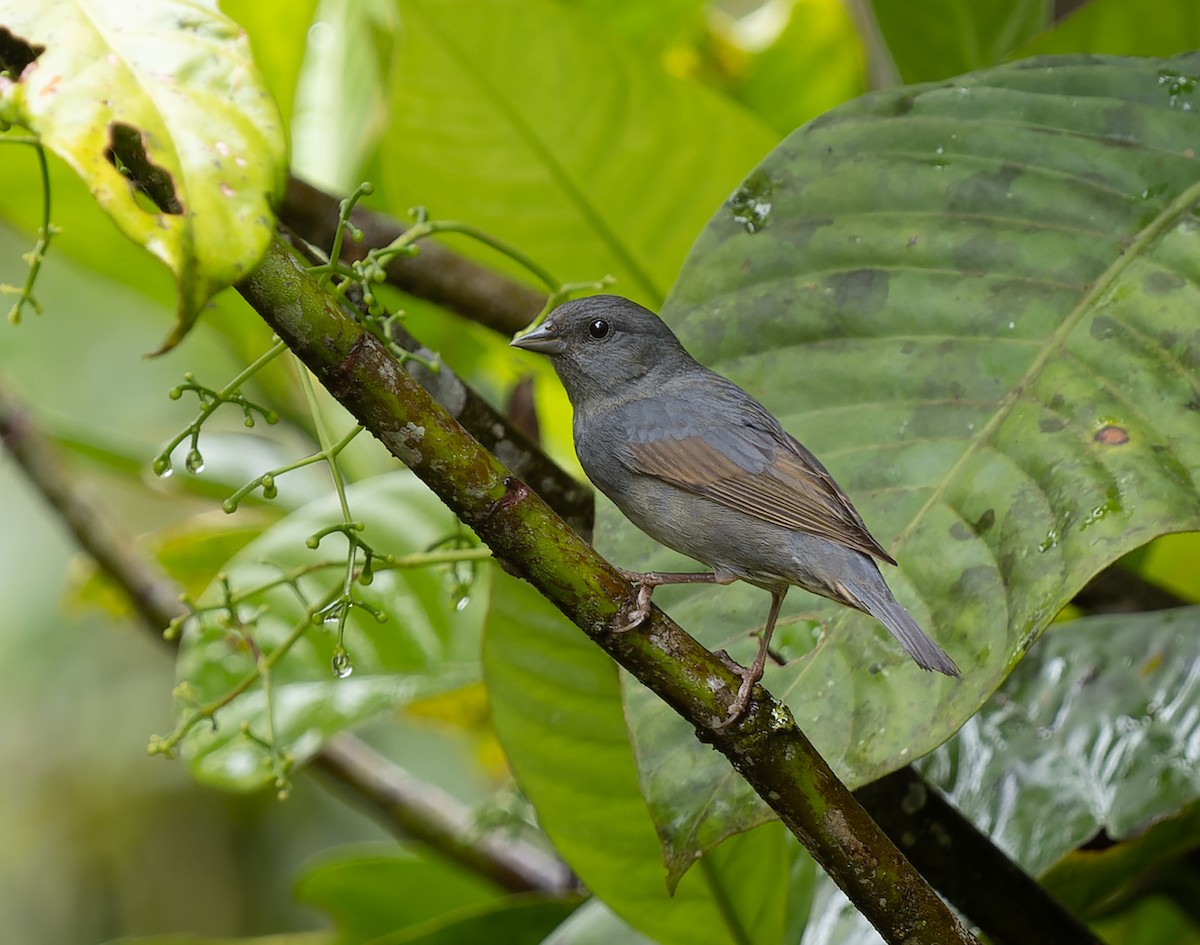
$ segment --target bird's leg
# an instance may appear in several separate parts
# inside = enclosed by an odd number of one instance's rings
[[[726,660],[726,665],[742,679],[737,695],[729,707],[728,718],[716,727],[724,728],[740,719],[749,706],[753,689],[763,675],[768,654],[770,641],[787,589],[773,590],[771,606],[756,657],[751,667],[747,670],[731,660]]]
[[[655,588],[667,584],[728,584],[737,578],[722,572],[713,573],[643,572],[632,572],[621,570],[622,575],[638,589],[635,607],[626,613],[627,619],[625,624],[618,628],[618,632],[625,632],[638,626],[650,616],[651,597]]]

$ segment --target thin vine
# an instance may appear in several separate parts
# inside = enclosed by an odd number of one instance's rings
[[[28,307],[40,316],[43,309],[32,292],[52,238],[59,230],[50,223],[51,209],[51,193],[49,171],[43,146],[36,136],[14,136],[0,136],[0,141],[33,147],[38,161],[42,193],[42,216],[33,249],[22,257],[29,267],[23,287],[0,285],[0,292],[18,295],[8,314],[8,321],[14,325],[19,324],[24,309]]]

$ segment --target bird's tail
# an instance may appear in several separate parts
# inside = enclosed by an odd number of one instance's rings
[[[922,630],[903,606],[896,601],[881,578],[877,586],[872,582],[863,587],[841,588],[860,608],[881,622],[899,642],[916,663],[926,670],[934,670],[949,676],[960,676],[959,670],[953,660],[928,636]]]

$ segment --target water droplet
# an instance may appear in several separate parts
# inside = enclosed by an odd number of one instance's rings
[[[749,233],[753,234],[762,230],[766,225],[773,206],[770,197],[775,183],[762,171],[755,171],[728,199],[725,204],[732,212],[734,220]]]
[[[192,449],[188,454],[186,458],[185,464],[188,471],[193,474],[198,474],[204,471],[205,465],[202,455],[197,449]]]
[[[1038,547],[1039,552],[1044,553],[1056,547],[1058,543],[1059,535],[1057,529],[1052,528],[1043,540]]]
[[[339,646],[335,650],[331,662],[332,671],[335,677],[340,679],[344,679],[352,675],[353,671],[353,667],[350,656],[344,647]]]
[[[455,609],[460,612],[466,609],[470,602],[469,596],[465,594],[459,596],[455,602]]]
[[[173,475],[174,471],[169,458],[163,457],[159,457],[153,462],[152,469],[155,475],[162,479],[168,479]]]

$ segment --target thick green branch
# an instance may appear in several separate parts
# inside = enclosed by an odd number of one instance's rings
[[[352,316],[317,286],[283,242],[275,243],[258,269],[239,285],[239,291],[345,407],[423,480],[477,533],[504,563],[532,583],[587,634],[688,721],[725,756],[767,802],[889,942],[968,943],[975,941],[835,776],[799,730],[787,709],[759,690],[742,723],[719,730],[740,679],[658,609],[640,633],[616,633],[622,607],[632,604],[630,585],[531,490],[466,433]]]

